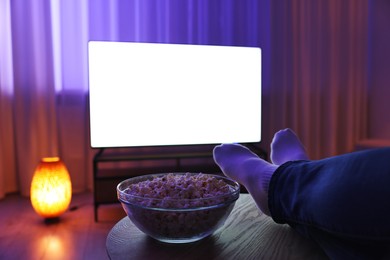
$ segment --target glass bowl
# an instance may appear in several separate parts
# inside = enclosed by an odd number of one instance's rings
[[[240,185],[236,182],[230,179],[220,175],[187,173],[164,173],[160,174],[153,174],[140,176],[127,179],[119,183],[117,187],[117,194],[120,202],[127,215],[137,228],[154,239],[164,242],[171,243],[187,243],[200,240],[210,235],[219,228],[223,226],[225,221],[231,212],[240,193]],[[215,188],[215,183],[223,187],[223,191],[218,191],[219,187]],[[181,182],[172,184],[172,177],[177,181],[181,178]],[[202,197],[194,198],[193,194],[199,196],[199,192],[203,194]],[[181,193],[181,195],[175,196],[173,194]],[[156,193],[159,195],[152,195],[149,193]],[[200,176],[204,179],[195,179]],[[171,183],[166,180],[170,178]],[[196,180],[194,184],[191,180]],[[159,187],[159,182],[163,183]],[[207,190],[212,190],[208,194]]]

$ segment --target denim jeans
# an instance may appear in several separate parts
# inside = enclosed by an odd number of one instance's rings
[[[390,245],[390,148],[385,148],[361,151],[314,161],[291,161],[280,166],[275,172],[271,179],[269,189],[269,207],[273,220],[278,223],[286,223],[305,236],[317,242],[331,259],[376,259],[382,257]]]

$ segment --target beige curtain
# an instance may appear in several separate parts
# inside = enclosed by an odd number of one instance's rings
[[[368,88],[367,84],[368,70],[367,66],[368,44],[368,2],[363,0],[350,1],[328,0],[330,1],[292,0],[290,1],[272,1],[271,8],[271,71],[269,92],[264,98],[265,106],[264,113],[266,117],[263,123],[267,130],[267,141],[271,141],[271,135],[276,131],[282,128],[289,127],[295,130],[301,138],[306,147],[311,158],[316,159],[352,151],[356,142],[367,135],[367,111],[368,107],[367,96]]]

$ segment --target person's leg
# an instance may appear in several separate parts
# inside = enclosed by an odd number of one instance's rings
[[[374,255],[384,248],[383,243],[388,244],[390,239],[390,148],[357,152],[315,161],[302,161],[288,162],[280,166],[272,176],[269,188],[269,210],[274,221],[278,223],[287,223],[303,234],[317,241],[330,256],[337,257],[353,255],[360,256]]]
[[[377,233],[372,233],[376,237],[382,234],[388,236],[390,233],[390,148],[385,148],[351,153],[315,161],[299,161],[285,163],[277,169],[271,180],[269,189],[270,203],[270,210],[276,222],[289,221],[290,217],[295,220],[304,220],[313,219],[325,229],[331,230],[335,228],[334,223],[340,224],[343,229],[343,233],[348,233],[359,236],[358,232],[365,236],[374,231],[378,224],[388,229],[380,228]],[[360,227],[361,221],[370,222]]]
[[[390,148],[360,152],[314,161],[290,161],[304,159],[291,151],[280,156],[275,152],[290,150],[278,144],[284,144],[283,138],[290,136],[289,131],[281,131],[276,134],[271,147],[274,148],[273,161],[283,164],[273,172],[272,165],[262,160],[245,148],[235,145],[225,145],[215,149],[214,154],[217,163],[228,176],[238,181],[243,180],[244,186],[253,188],[248,189],[261,209],[270,214],[277,223],[287,223],[302,234],[317,241],[330,257],[335,259],[363,258],[367,256],[377,257],[389,246],[390,236],[390,176]],[[255,187],[263,187],[259,193]],[[253,181],[256,177],[263,181]],[[268,203],[263,201],[269,196]],[[267,181],[271,178],[269,188]],[[299,141],[294,134],[295,141]],[[295,155],[285,157],[286,154]]]

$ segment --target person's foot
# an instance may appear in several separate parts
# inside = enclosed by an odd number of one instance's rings
[[[268,208],[268,193],[269,183],[272,176],[277,167],[265,161],[245,147],[237,144],[223,144],[215,147],[213,152],[214,160],[218,165],[226,176],[235,180],[244,186],[252,196],[257,204],[261,211],[267,215],[271,215]]]
[[[281,130],[276,133],[275,134],[271,144],[271,153],[270,157],[273,164],[280,165],[288,161],[301,160],[309,160],[305,149],[303,145],[295,133],[291,129],[287,128],[288,129]]]

